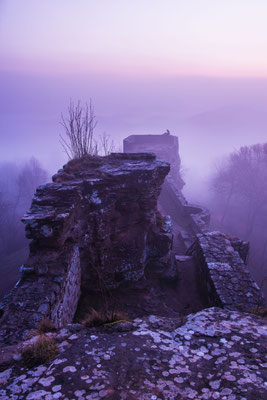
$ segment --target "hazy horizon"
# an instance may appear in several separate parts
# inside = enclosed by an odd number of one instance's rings
[[[261,0],[251,2],[246,0],[224,1],[215,0],[186,1],[162,0],[128,1],[115,0],[111,3],[105,0],[95,2],[80,0],[74,3],[67,0],[39,2],[28,0],[21,2],[1,0],[0,5],[0,50],[1,54],[0,75],[0,160],[22,160],[35,155],[51,173],[67,161],[59,141],[61,113],[65,114],[70,100],[93,101],[98,122],[96,135],[105,132],[113,138],[117,147],[122,148],[122,139],[132,134],[161,134],[167,129],[179,137],[182,163],[186,171],[185,178],[189,192],[190,187],[198,185],[212,169],[216,160],[241,146],[267,141],[267,39],[265,19],[267,3]]]
[[[117,147],[122,148],[122,139],[132,134],[162,134],[167,128],[179,138],[182,163],[187,172],[185,178],[189,186],[192,179],[207,175],[215,160],[241,146],[266,141],[267,135],[267,100],[265,96],[267,88],[267,79],[245,79],[186,77],[163,78],[159,80],[130,78],[126,79],[96,76],[92,77],[66,76],[55,77],[16,73],[0,73],[2,88],[0,96],[1,118],[0,123],[1,139],[0,156],[2,160],[25,159],[35,155],[52,174],[67,160],[59,141],[59,134],[64,132],[60,123],[61,113],[66,114],[70,98],[84,102],[92,98],[98,123],[95,135],[105,132],[113,138]]]

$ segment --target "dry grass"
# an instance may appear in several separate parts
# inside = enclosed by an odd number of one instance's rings
[[[248,311],[261,317],[266,318],[267,316],[267,307],[266,307],[260,306],[262,307],[256,307],[258,308],[248,310]]]
[[[56,332],[57,329],[56,328],[52,321],[48,319],[44,319],[40,321],[36,329],[29,332],[27,336],[26,335],[25,340],[28,340],[36,336],[51,332]]]
[[[24,363],[27,367],[33,367],[44,363],[53,359],[58,353],[59,349],[55,339],[48,337],[42,334],[34,343],[28,346],[22,350],[22,359]]]
[[[90,314],[87,315],[82,322],[82,324],[86,327],[90,328],[91,327],[97,327],[115,323],[120,322],[129,321],[129,317],[124,313],[120,311],[115,311],[103,313],[97,311],[93,309],[91,309]]]
[[[44,319],[39,322],[39,323],[36,330],[37,334],[42,334],[50,332],[55,332],[56,330],[56,328],[52,321],[48,319]]]

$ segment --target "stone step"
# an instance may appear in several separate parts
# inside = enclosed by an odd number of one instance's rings
[[[191,256],[179,255],[175,255],[175,259],[176,263],[180,263],[185,262],[190,260],[190,261],[194,258]]]

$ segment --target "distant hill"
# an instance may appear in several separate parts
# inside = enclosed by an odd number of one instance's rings
[[[186,119],[185,123],[202,130],[213,131],[226,131],[233,132],[235,129],[236,133],[243,131],[247,132],[252,131],[267,132],[267,112],[249,107],[235,105],[233,106],[227,106],[214,109],[203,112]]]

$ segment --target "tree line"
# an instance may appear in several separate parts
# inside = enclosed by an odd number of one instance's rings
[[[27,244],[24,232],[24,226],[21,222],[21,218],[31,205],[31,201],[37,186],[48,181],[48,172],[44,169],[36,158],[32,157],[31,159],[21,164],[18,164],[14,162],[4,162],[0,163],[0,255],[6,255],[16,251]]]
[[[211,187],[213,194],[213,200],[211,203],[213,218],[213,227],[238,236],[250,242],[250,253],[249,264],[251,272],[257,281],[264,284],[266,291],[267,261],[267,143],[243,146],[238,150],[231,153],[217,169],[211,180]]]

